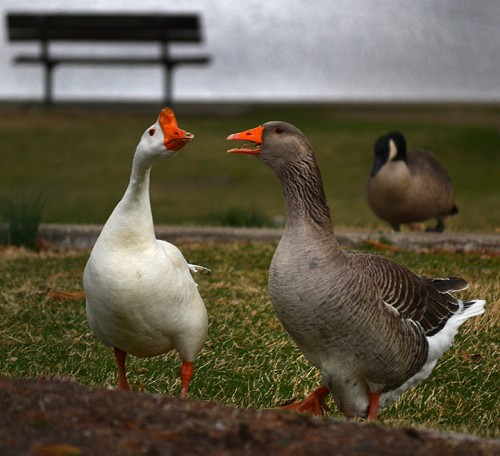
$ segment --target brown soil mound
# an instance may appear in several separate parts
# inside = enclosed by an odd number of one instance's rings
[[[386,429],[377,424],[366,425],[329,419],[318,419],[277,410],[251,410],[234,408],[191,400],[180,400],[165,396],[142,393],[129,393],[100,389],[90,389],[75,382],[59,379],[43,379],[21,380],[2,379],[0,383],[0,454],[5,455],[225,455],[300,455],[305,454],[316,455],[414,455],[467,456],[500,454],[500,441],[476,439],[472,437],[413,430]]]

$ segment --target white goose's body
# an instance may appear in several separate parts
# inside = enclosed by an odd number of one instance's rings
[[[191,274],[190,267],[177,247],[155,237],[149,194],[150,169],[156,158],[164,158],[174,153],[165,148],[165,154],[149,154],[148,147],[153,148],[154,144],[148,146],[149,134],[145,133],[134,157],[130,182],[125,194],[108,219],[93,249],[85,269],[83,280],[86,297],[86,308],[89,325],[96,336],[105,344],[115,348],[115,354],[122,352],[141,357],[152,357],[176,348],[184,363],[192,363],[206,340],[208,323],[206,309]],[[160,123],[149,130],[162,135]],[[119,388],[128,389],[126,381],[119,383]],[[118,355],[119,372],[123,367]],[[185,395],[189,378],[183,388]],[[176,151],[184,144],[177,145]]]
[[[182,254],[174,245],[155,239],[152,227],[137,222],[133,229],[124,230],[120,215],[133,216],[133,213],[115,211],[106,224],[93,250],[85,271],[88,322],[95,335],[108,346],[117,347],[130,354],[141,357],[155,356],[176,348],[184,360],[193,361],[205,341],[207,332],[206,310],[188,265]]]
[[[484,313],[484,300],[458,301],[450,293],[465,289],[468,283],[461,278],[431,279],[416,275],[403,266],[377,255],[344,250],[338,245],[332,226],[319,168],[311,146],[302,132],[286,122],[268,122],[262,126],[229,136],[228,139],[254,142],[258,147],[243,146],[228,152],[254,154],[273,170],[281,182],[287,213],[286,227],[270,266],[268,285],[272,304],[281,322],[308,360],[320,369],[326,386],[318,388],[304,401],[287,407],[319,414],[324,410],[324,398],[330,392],[341,411],[348,417],[376,418],[379,409],[394,401],[405,391],[429,375],[437,360],[451,344],[459,326],[470,317]]]

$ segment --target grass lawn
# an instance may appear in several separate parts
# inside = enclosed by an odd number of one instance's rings
[[[212,268],[212,274],[198,274],[197,279],[209,313],[209,339],[198,358],[190,393],[191,398],[244,407],[273,408],[297,398],[302,398],[321,383],[318,372],[305,361],[274,315],[267,293],[267,270],[276,245],[263,243],[180,244],[188,261]],[[56,299],[52,293],[81,291],[81,277],[89,253],[34,253],[19,249],[8,248],[0,251],[0,377],[72,376],[82,384],[99,387],[113,387],[116,383],[116,370],[111,349],[104,346],[93,337],[86,322],[83,300]],[[463,325],[454,345],[440,361],[429,379],[404,395],[399,402],[382,412],[380,419],[386,424],[471,433],[490,438],[499,436],[500,333],[498,329],[500,293],[499,258],[474,254],[434,254],[397,251],[382,253],[420,273],[440,277],[451,274],[461,275],[471,283],[470,289],[460,295],[464,298],[483,298],[488,301],[486,314]],[[178,375],[179,359],[175,353],[150,359],[128,358],[129,380],[138,389],[177,396],[180,390]],[[341,416],[332,401],[330,415]]]
[[[449,230],[498,231],[500,227],[498,204],[500,157],[500,106],[334,106],[270,106],[238,107],[181,106],[177,111],[179,125],[197,136],[177,157],[154,167],[152,178],[152,201],[156,224],[220,224],[236,213],[270,220],[285,215],[279,183],[270,170],[251,157],[227,156],[227,135],[272,120],[287,120],[305,131],[317,153],[336,228],[389,229],[369,211],[363,192],[373,159],[372,144],[381,133],[400,128],[411,147],[422,147],[434,151],[447,167],[453,179],[460,213],[449,221]],[[0,201],[19,201],[44,195],[43,223],[104,223],[127,187],[134,149],[143,131],[156,120],[160,107],[126,107],[102,108],[60,106],[49,111],[27,106],[0,106]],[[188,261],[209,267],[213,273],[196,276],[210,317],[209,339],[199,356],[189,396],[244,407],[271,408],[305,396],[320,383],[319,373],[306,362],[274,316],[267,293],[267,270],[276,245],[261,243],[180,244]],[[22,249],[0,248],[0,375],[9,377],[70,376],[89,386],[109,387],[117,384],[113,354],[93,337],[87,325],[83,300],[60,299],[51,292],[81,292],[81,280],[88,253],[33,253]],[[471,433],[487,437],[499,437],[500,333],[498,329],[500,295],[499,258],[474,254],[435,254],[398,251],[382,253],[428,276],[463,275],[472,285],[462,296],[488,300],[486,315],[465,323],[451,350],[442,359],[429,380],[405,394],[399,402],[383,412],[380,420],[389,425],[412,426]],[[178,376],[179,361],[175,353],[147,360],[129,358],[130,383],[149,392],[178,395],[180,388]],[[332,402],[331,415],[340,416]]]
[[[389,229],[387,225],[378,220],[371,212],[365,200],[364,189],[373,159],[373,144],[378,136],[390,130],[399,129],[406,135],[409,148],[420,147],[434,151],[444,163],[453,178],[459,214],[449,219],[450,230],[494,231],[500,227],[498,204],[500,157],[500,106],[451,105],[447,106],[363,105],[338,106],[316,105],[274,105],[237,107],[181,106],[176,111],[180,126],[194,133],[197,137],[176,158],[157,165],[152,174],[152,202],[156,224],[221,224],[230,213],[256,214],[262,219],[282,218],[284,211],[279,183],[270,170],[251,157],[229,156],[224,152],[232,145],[225,139],[228,134],[250,128],[269,120],[287,120],[306,132],[317,153],[336,227],[366,229]],[[143,131],[156,120],[160,107],[127,107],[103,108],[60,106],[48,111],[35,107],[0,106],[0,200],[19,200],[44,193],[47,202],[42,221],[49,223],[104,223],[123,193],[128,182],[133,153]]]

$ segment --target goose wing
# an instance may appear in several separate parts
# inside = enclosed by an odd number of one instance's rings
[[[379,255],[354,252],[350,252],[349,259],[354,266],[360,270],[372,280],[378,288],[385,303],[397,310],[402,319],[410,319],[420,324],[424,330],[427,336],[431,336],[443,328],[449,318],[460,310],[460,302],[452,296],[451,292],[465,290],[468,286],[467,282],[460,277],[438,278],[431,278],[417,275],[405,267]]]

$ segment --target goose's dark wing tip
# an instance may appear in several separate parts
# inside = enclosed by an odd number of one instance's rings
[[[441,293],[458,292],[467,289],[469,285],[467,281],[460,277],[453,276],[446,278],[440,278],[428,279],[430,283],[435,289]]]

